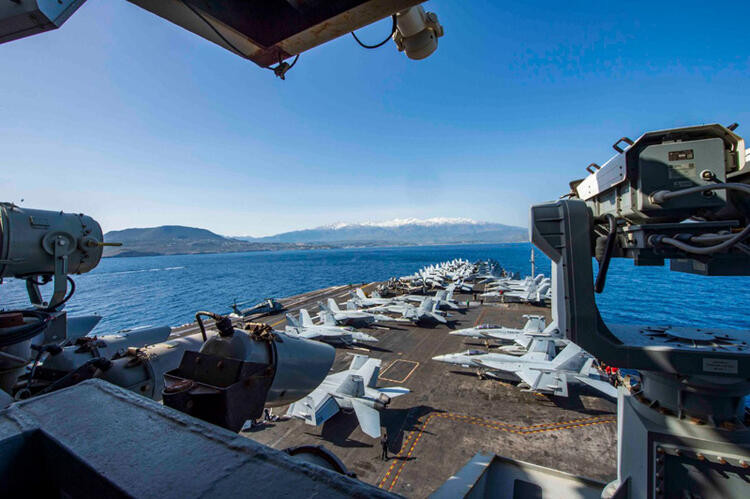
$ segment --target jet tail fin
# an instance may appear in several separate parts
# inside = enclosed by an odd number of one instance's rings
[[[424,299],[419,307],[419,310],[421,313],[430,312],[432,311],[434,302],[432,298],[430,298],[432,297]]]
[[[334,312],[339,312],[341,311],[338,305],[334,299],[332,298],[328,298],[327,303],[329,309]]]
[[[551,361],[555,369],[569,369],[579,362],[583,351],[578,345],[570,341],[557,356]]]
[[[373,438],[378,438],[381,436],[380,415],[376,409],[367,405],[356,399],[351,401],[361,428],[364,433]]]
[[[527,347],[528,352],[521,357],[525,359],[539,361],[545,361],[552,360],[552,366],[556,368],[558,367],[554,361],[564,352],[562,352],[555,358],[555,342],[551,339],[541,339],[533,338],[531,344]]]
[[[320,313],[322,314],[321,319],[323,325],[329,326],[333,326],[337,325],[336,320],[334,316],[330,311],[326,310]]]
[[[362,378],[366,386],[371,387],[375,387],[379,373],[381,363],[380,359],[369,358],[368,356],[362,355],[355,355],[355,356],[349,369],[356,370],[358,375]]]
[[[284,315],[289,325],[293,327],[299,327],[299,322],[292,316],[293,315],[288,313]]]
[[[453,299],[454,290],[456,289],[456,285],[457,284],[453,283],[447,288],[445,300],[448,301],[452,301]]]
[[[314,325],[314,324],[307,310],[303,308],[301,309],[300,310],[300,320],[303,327],[309,327]]]
[[[364,299],[366,299],[367,298],[362,288],[357,288],[355,292],[357,297]]]
[[[545,330],[545,320],[543,316],[526,315],[527,321],[522,329],[526,332],[541,332]]]

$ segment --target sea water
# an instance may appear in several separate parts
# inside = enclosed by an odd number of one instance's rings
[[[495,244],[491,245],[457,245],[262,252],[117,258],[103,259],[97,268],[89,273],[74,277],[78,290],[66,306],[69,315],[98,314],[104,318],[94,332],[102,334],[140,325],[178,325],[191,322],[197,310],[229,312],[233,301],[255,303],[267,297],[285,297],[336,285],[365,283],[413,273],[423,266],[459,257],[473,261],[490,258],[496,259],[506,270],[526,275],[530,273],[530,244]],[[611,264],[604,293],[597,296],[597,303],[606,321],[620,323],[690,325],[709,327],[750,329],[746,308],[750,294],[750,277],[706,277],[670,272],[667,267],[634,267],[630,259],[614,259]],[[0,288],[0,308],[10,309],[28,306],[23,282],[7,278]],[[536,270],[549,276],[550,262],[536,250]],[[51,284],[43,290],[49,295]]]

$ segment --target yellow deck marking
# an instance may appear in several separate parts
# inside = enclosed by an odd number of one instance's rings
[[[379,483],[378,488],[384,488],[389,478],[393,477],[388,488],[389,492],[394,488],[405,466],[412,454],[430,421],[434,418],[441,418],[456,422],[462,422],[497,430],[522,435],[529,435],[547,432],[579,428],[601,424],[607,424],[616,423],[614,415],[597,416],[577,419],[560,422],[551,422],[524,426],[453,413],[432,413],[425,419],[415,438],[413,438],[415,431],[410,432],[404,440],[402,447],[388,470]],[[404,453],[410,440],[411,444],[405,454]],[[394,471],[398,464],[398,470]]]
[[[410,360],[396,359],[388,365],[388,367],[379,374],[379,379],[381,379],[398,383],[402,383],[406,381],[410,377],[420,364],[419,362]],[[400,380],[391,379],[383,376],[390,368],[396,364],[396,362],[401,362],[415,364],[414,366],[404,378]]]
[[[272,328],[286,321],[286,318],[284,318],[270,325]]]

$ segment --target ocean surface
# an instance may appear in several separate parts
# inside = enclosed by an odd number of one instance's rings
[[[165,256],[103,259],[99,266],[90,273],[74,277],[78,290],[67,305],[68,315],[99,314],[104,318],[94,332],[102,334],[141,325],[180,325],[192,321],[196,310],[228,312],[233,301],[254,303],[266,297],[284,297],[335,285],[370,282],[413,273],[423,266],[459,257],[473,261],[490,258],[497,259],[507,270],[526,275],[530,273],[530,244],[463,245],[237,253],[227,254]],[[634,267],[631,260],[615,259],[611,264],[605,292],[596,299],[605,321],[621,323],[690,325],[713,327],[750,329],[747,306],[750,295],[750,277],[703,277],[671,272],[665,267]],[[7,278],[0,288],[0,307],[6,309],[25,307],[28,302],[23,282]],[[537,271],[549,275],[549,261],[537,250]],[[45,297],[50,295],[52,285],[47,285]]]

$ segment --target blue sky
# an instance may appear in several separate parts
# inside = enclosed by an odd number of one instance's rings
[[[167,224],[200,226],[228,235],[263,235],[343,221],[374,221],[407,217],[457,216],[526,226],[529,204],[559,197],[590,162],[605,162],[612,154],[611,144],[622,135],[635,137],[648,130],[709,122],[741,123],[737,133],[750,135],[750,3],[736,2],[728,9],[704,2],[487,2],[431,1],[425,5],[438,14],[446,32],[436,53],[424,61],[410,61],[390,43],[377,50],[362,50],[349,35],[304,53],[285,80],[123,0],[90,0],[59,30],[0,46],[0,145],[0,178],[6,199],[31,207],[86,212],[100,221],[105,230]],[[388,19],[360,31],[364,41],[380,41],[391,27]]]

